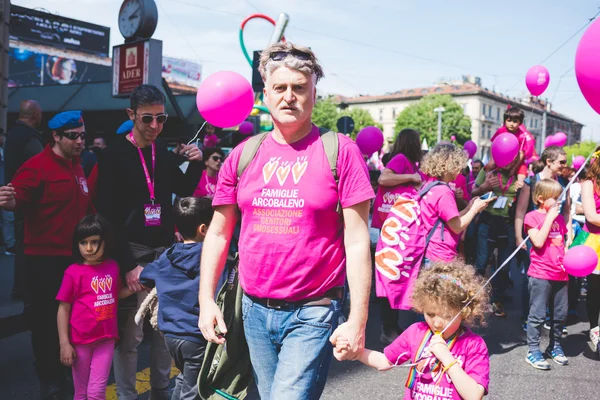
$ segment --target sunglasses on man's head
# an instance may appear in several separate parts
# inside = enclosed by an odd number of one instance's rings
[[[148,114],[141,114],[140,116],[141,121],[145,124],[150,124],[155,119],[157,123],[161,124],[165,123],[168,117],[167,113],[163,114],[154,115]]]
[[[270,59],[274,61],[280,61],[284,59],[288,56],[291,55],[296,58],[302,60],[306,61],[311,59],[311,55],[308,53],[303,51],[292,49],[294,50],[286,51],[275,51],[270,53]]]
[[[219,156],[213,156],[210,158],[214,161],[223,161],[223,157]]]
[[[59,134],[59,136],[64,137],[65,137],[70,140],[76,140],[80,137],[83,141],[84,140],[86,136],[86,132],[63,132]]]

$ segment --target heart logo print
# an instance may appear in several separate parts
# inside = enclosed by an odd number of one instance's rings
[[[105,278],[101,278],[98,283],[99,284],[99,288],[104,292],[106,291],[105,284]]]
[[[291,166],[287,165],[284,167],[282,166],[278,168],[276,172],[278,180],[281,186],[283,186],[290,172],[290,167]]]
[[[97,294],[98,292],[98,278],[97,276],[93,278],[91,282],[91,286],[95,293]]]
[[[275,161],[271,160],[265,164],[263,168],[263,176],[265,184],[268,184],[276,170],[279,164],[279,161]]]
[[[112,277],[110,275],[106,275],[106,285],[109,291],[113,290],[112,289]]]
[[[292,173],[294,181],[295,184],[299,184],[298,183],[305,172],[308,164],[307,161],[305,161],[301,163],[297,162],[295,163],[292,169]]]

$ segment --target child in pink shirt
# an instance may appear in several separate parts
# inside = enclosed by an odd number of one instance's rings
[[[544,323],[549,302],[553,302],[553,315],[551,315],[551,330],[549,347],[545,350],[545,355],[560,365],[567,365],[568,361],[560,344],[563,326],[567,315],[568,303],[568,291],[567,287],[568,275],[563,266],[563,260],[565,252],[565,243],[564,238],[567,232],[567,228],[563,217],[560,213],[561,205],[557,200],[563,190],[561,185],[553,179],[542,179],[536,183],[533,196],[537,209],[526,214],[524,221],[525,229],[529,236],[533,246],[530,255],[531,262],[528,270],[530,299],[530,307],[527,325],[527,338],[529,350],[525,361],[537,369],[549,370],[550,366],[544,358],[540,349],[540,333],[541,327]]]
[[[434,262],[429,268],[422,271],[414,286],[413,301],[416,311],[424,314],[425,321],[413,324],[382,352],[365,349],[358,355],[358,360],[364,364],[382,371],[387,371],[409,360],[410,368],[403,399],[436,398],[461,399],[466,397],[473,398],[481,398],[487,393],[489,384],[489,355],[485,341],[466,326],[483,322],[489,294],[484,290],[480,292],[483,283],[481,278],[477,276],[473,268],[460,261],[456,260],[449,263]],[[331,340],[335,346],[334,355],[339,360],[345,359],[349,343],[345,337],[336,337]]]
[[[485,201],[475,197],[470,201],[465,209],[459,212],[454,193],[448,184],[455,181],[461,171],[467,164],[467,156],[464,151],[451,144],[439,144],[426,155],[421,166],[421,171],[432,179],[436,179],[445,182],[432,188],[420,201],[421,219],[428,237],[431,234],[426,251],[426,265],[431,260],[450,261],[455,258],[458,252],[458,243],[460,235],[467,227],[476,215],[486,208],[490,199]]]
[[[99,215],[90,215],[83,218],[76,227],[73,238],[73,247],[76,263],[66,269],[62,283],[56,298],[60,303],[57,317],[60,345],[60,357],[63,364],[68,367],[72,367],[75,392],[74,400],[95,399],[105,399],[106,385],[110,372],[115,342],[118,338],[117,329],[117,298],[127,297],[133,293],[126,287],[121,288],[119,268],[115,261],[108,258],[112,238],[109,232],[108,222]]]

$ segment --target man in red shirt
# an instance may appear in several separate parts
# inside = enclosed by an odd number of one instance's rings
[[[0,187],[0,207],[9,210],[18,209],[24,213],[25,233],[24,242],[26,291],[25,295],[26,313],[32,331],[32,344],[38,376],[41,381],[42,399],[59,399],[69,390],[70,372],[60,364],[60,351],[56,320],[58,303],[55,299],[65,270],[72,262],[72,237],[75,226],[86,215],[95,212],[79,157],[85,142],[85,128],[81,111],[68,111],[57,115],[47,123],[52,132],[52,142],[42,152],[26,161],[17,172],[9,185]]]

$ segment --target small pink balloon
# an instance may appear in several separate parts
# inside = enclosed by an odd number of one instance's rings
[[[246,78],[235,72],[229,71],[221,71],[213,74],[203,81],[198,89],[196,100],[198,110],[204,119],[209,123],[215,126],[223,128],[233,127],[242,123],[250,114],[254,105],[254,93],[252,87]]]
[[[550,135],[545,138],[544,146],[545,148],[556,145],[555,143],[555,139],[554,135]]]
[[[239,127],[239,132],[244,135],[248,135],[254,132],[254,125],[250,122],[248,121],[244,121]]]
[[[477,149],[477,145],[471,140],[467,140],[469,141],[466,141],[463,147],[467,151],[469,158],[473,158],[476,153]]]
[[[577,170],[584,164],[586,159],[585,158],[584,156],[579,155],[574,158],[572,163],[572,167]]]
[[[369,126],[362,129],[358,134],[356,139],[356,143],[360,150],[362,154],[367,155],[371,155],[382,148],[384,141],[383,133],[380,129],[374,126]]]
[[[456,141],[456,136],[454,135],[451,136],[451,141]]]
[[[563,261],[563,265],[567,273],[575,277],[584,277],[591,274],[596,268],[598,264],[598,256],[592,248],[584,245],[578,245],[569,249],[565,255]]]
[[[591,107],[600,115],[600,68],[597,67],[600,65],[600,19],[596,19],[589,27],[583,35],[578,45],[575,60],[575,72],[578,84],[584,97]]]
[[[549,84],[550,80],[550,76],[548,70],[543,66],[539,65],[535,65],[529,69],[526,75],[526,85],[528,89],[533,96],[540,96],[547,88]]]
[[[493,159],[498,167],[503,168],[509,165],[519,153],[519,142],[515,135],[508,133],[502,133],[496,137],[492,144],[491,150]]]
[[[563,147],[567,142],[568,138],[566,134],[562,132],[557,132],[554,136],[554,145],[561,147]]]

